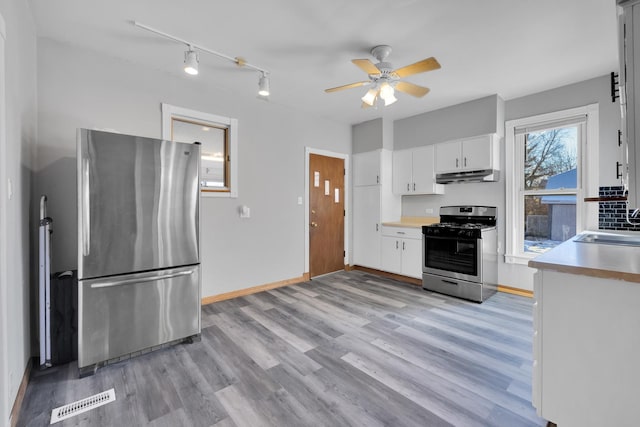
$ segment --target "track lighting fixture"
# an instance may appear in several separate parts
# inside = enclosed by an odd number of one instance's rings
[[[259,85],[259,90],[258,94],[263,97],[267,97],[270,93],[268,71],[255,65],[249,63],[244,59],[240,57],[231,57],[222,53],[214,51],[203,46],[198,45],[150,27],[133,20],[133,25],[178,43],[186,45],[188,49],[185,53],[184,66],[184,71],[189,74],[194,75],[198,75],[198,69],[199,59],[198,52],[205,52],[228,60],[234,63],[239,67],[246,67],[260,72]]]
[[[263,97],[265,97],[269,96],[270,92],[269,83],[269,79],[266,73],[262,72],[261,76],[259,80],[259,89],[258,94]]]
[[[189,46],[189,50],[185,52],[184,70],[187,74],[194,75],[198,75],[198,65],[199,61],[197,53]]]

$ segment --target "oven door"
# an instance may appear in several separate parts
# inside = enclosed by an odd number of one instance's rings
[[[482,281],[482,239],[473,238],[447,237],[423,235],[423,272],[451,278],[481,283]]]

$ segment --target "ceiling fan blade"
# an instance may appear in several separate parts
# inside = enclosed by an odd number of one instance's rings
[[[403,78],[409,76],[419,73],[425,72],[441,68],[441,66],[438,62],[434,57],[431,57],[415,63],[398,69],[393,72],[400,78]]]
[[[426,95],[430,90],[429,88],[402,81],[396,83],[395,89],[401,92],[406,93],[415,97],[422,97]]]
[[[363,82],[358,82],[345,85],[327,89],[325,89],[325,92],[329,93],[347,89],[358,87],[366,85],[370,83],[370,81],[361,81]]]
[[[368,59],[353,59],[352,62],[353,63],[361,69],[368,74],[380,74],[380,70]]]

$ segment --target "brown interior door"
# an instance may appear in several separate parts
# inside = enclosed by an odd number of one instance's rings
[[[309,169],[310,177],[310,201],[310,220],[309,231],[310,253],[310,276],[312,277],[344,269],[344,219],[345,215],[344,200],[344,175],[345,171],[343,159],[330,157],[310,153]]]

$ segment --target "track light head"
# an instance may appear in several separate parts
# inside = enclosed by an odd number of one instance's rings
[[[259,80],[259,89],[258,94],[261,96],[265,97],[269,96],[270,92],[269,83],[269,79],[266,73],[263,72]]]
[[[197,52],[193,50],[189,46],[189,50],[185,52],[184,70],[187,74],[194,75],[198,75],[198,65],[199,61],[198,57]]]

